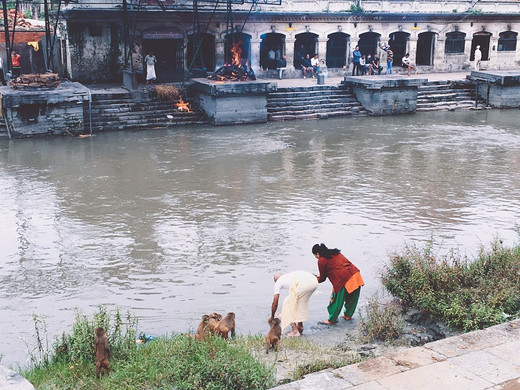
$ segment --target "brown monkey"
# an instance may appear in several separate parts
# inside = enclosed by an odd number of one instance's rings
[[[211,330],[209,325],[210,317],[209,315],[203,315],[202,318],[201,322],[200,322],[195,335],[195,338],[199,340],[205,340],[205,339],[209,334]]]
[[[276,351],[278,351],[279,343],[281,336],[282,330],[280,324],[281,322],[279,318],[269,318],[268,322],[271,327],[265,338],[267,346],[266,347],[266,355],[272,347]]]
[[[95,331],[96,336],[94,344],[96,353],[96,374],[97,378],[101,378],[102,373],[103,369],[108,377],[109,374],[109,359],[111,354],[108,343],[108,339],[105,333],[103,328],[99,327]]]
[[[222,315],[214,312],[209,315],[209,327],[211,331],[213,334],[217,334],[217,325],[220,320],[222,320]]]
[[[217,323],[216,329],[216,333],[226,339],[228,339],[229,332],[231,332],[231,337],[235,337],[235,315],[233,312],[229,312],[228,314]]]

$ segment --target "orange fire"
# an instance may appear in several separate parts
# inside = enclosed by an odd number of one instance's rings
[[[235,43],[231,49],[232,57],[232,65],[239,66],[240,68],[241,64],[241,60],[240,62],[242,50],[241,49],[242,41],[238,41],[240,42]]]
[[[185,112],[191,112],[191,111],[189,107],[189,103],[185,102],[181,99],[180,99],[179,103],[175,103],[174,106],[176,106],[178,111]]]

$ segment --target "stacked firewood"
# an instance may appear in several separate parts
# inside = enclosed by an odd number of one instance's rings
[[[24,74],[16,78],[10,80],[10,84],[13,89],[22,88],[39,88],[43,87],[47,88],[51,88],[60,86],[60,81],[57,73],[46,73],[44,74]]]
[[[32,27],[31,23],[27,22],[24,14],[20,12],[16,12],[16,10],[12,9],[7,11],[7,15],[9,20],[9,28],[13,29],[13,23],[16,16],[16,26],[19,27]]]

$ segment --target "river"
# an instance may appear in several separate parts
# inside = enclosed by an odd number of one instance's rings
[[[0,352],[3,365],[27,365],[28,349],[34,345],[32,313],[45,317],[49,339],[71,329],[75,309],[91,315],[100,304],[131,310],[140,320],[139,329],[153,336],[193,330],[204,313],[235,311],[238,334],[266,332],[272,294],[272,273],[300,269],[316,272],[316,261],[311,252],[312,245],[320,242],[339,249],[360,268],[366,282],[359,305],[381,290],[379,272],[393,252],[408,244],[422,245],[433,236],[440,252],[456,248],[471,257],[498,236],[511,246],[519,241],[515,228],[520,218],[520,117],[518,109],[421,113],[405,116],[285,122],[229,127],[199,127],[99,134],[91,138],[49,138],[0,141]],[[325,281],[311,299],[309,325],[325,318],[331,283]]]

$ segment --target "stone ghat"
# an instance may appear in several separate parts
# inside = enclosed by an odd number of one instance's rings
[[[518,351],[520,347],[520,319],[507,323],[426,344],[421,347],[410,348],[387,356],[383,356],[338,369],[331,369],[307,375],[304,379],[274,388],[278,390],[330,390],[361,389],[388,390],[447,389],[488,390],[511,390],[520,388],[520,355]]]

